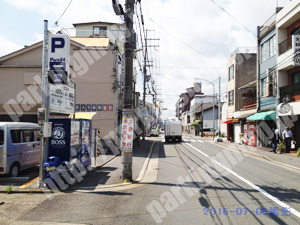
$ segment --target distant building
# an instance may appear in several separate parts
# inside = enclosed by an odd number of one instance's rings
[[[256,57],[256,53],[248,53],[248,50],[244,49],[237,49],[231,56],[231,58],[228,62],[227,66],[228,70],[227,97],[228,106],[227,113],[227,120],[222,122],[227,124],[227,139],[234,142],[240,142],[240,137],[244,132],[243,124],[239,121],[245,121],[247,116],[256,112]]]

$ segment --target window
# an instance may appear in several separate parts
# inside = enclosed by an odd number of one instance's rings
[[[2,130],[0,130],[0,145],[3,145],[4,143],[4,131]]]
[[[231,65],[229,68],[229,76],[228,80],[230,81],[230,80],[234,79],[234,65]]]
[[[272,37],[261,45],[261,61],[263,62],[268,59],[274,56],[275,54],[275,36]]]
[[[228,101],[228,104],[229,106],[234,105],[234,91],[232,91],[234,90],[230,91],[228,97],[229,95],[228,99],[229,97]]]
[[[295,72],[297,73],[292,74],[292,84],[299,83],[300,83],[300,72]]]
[[[270,58],[274,56],[275,54],[275,36],[273,36],[269,41],[269,56]]]
[[[97,26],[93,27],[93,32],[94,36],[106,37],[107,35],[107,27],[105,26]]]
[[[21,143],[21,130],[12,130],[10,131],[11,135],[11,138],[13,143]]]
[[[33,142],[34,140],[34,130],[24,130],[23,133],[23,142]]]
[[[266,97],[267,85],[267,78],[263,78],[262,80],[261,78],[261,97]]]

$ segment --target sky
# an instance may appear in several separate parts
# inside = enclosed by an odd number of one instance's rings
[[[148,38],[157,40],[149,41],[149,45],[156,45],[160,47],[149,48],[149,59],[153,61],[153,67],[148,69],[158,93],[158,97],[162,107],[167,108],[162,114],[164,119],[175,115],[175,103],[181,93],[185,92],[187,87],[192,87],[195,79],[204,79],[213,82],[218,93],[218,78],[221,77],[221,94],[226,93],[227,73],[227,63],[231,57],[231,53],[240,48],[252,52],[256,50],[256,35],[257,27],[265,23],[275,12],[276,6],[283,7],[291,1],[289,0],[186,0],[141,0],[141,11],[137,3],[135,22],[136,33],[140,34],[139,21],[136,17],[143,15],[145,23],[145,29],[148,29]],[[43,36],[43,20],[49,20],[49,28],[72,28],[74,23],[97,21],[122,22],[121,18],[115,15],[112,7],[111,0],[73,0],[64,14],[63,13],[69,4],[71,0],[0,0],[0,57],[34,42],[42,40]],[[212,85],[202,80],[202,93],[209,95],[213,93]],[[141,72],[137,73],[137,91],[142,92],[143,77]],[[142,51],[138,53],[138,57],[142,63]],[[152,101],[152,97],[147,94],[147,101]],[[119,0],[120,4],[124,5],[125,0]],[[140,71],[137,62],[137,71]],[[58,19],[58,25],[54,24]],[[140,38],[138,37],[140,47]]]

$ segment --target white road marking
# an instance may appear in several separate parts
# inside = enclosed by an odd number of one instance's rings
[[[196,141],[192,139],[190,141],[195,143]]]
[[[198,142],[203,143],[205,142],[201,140],[197,140],[199,141]]]
[[[186,139],[184,139],[181,141],[188,142],[190,141]]]
[[[270,194],[256,185],[244,178],[228,168],[223,165],[216,160],[210,157],[206,154],[193,146],[191,144],[187,143],[188,147],[189,146],[211,160],[211,161],[215,163],[239,179],[261,193],[262,194],[282,207],[287,208],[291,211],[289,212],[300,218],[300,212],[291,207]]]

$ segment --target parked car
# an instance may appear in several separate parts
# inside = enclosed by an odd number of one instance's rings
[[[159,136],[159,132],[155,129],[152,129],[150,133],[150,137],[158,137]]]
[[[40,139],[39,135],[40,131],[40,125],[32,123],[14,122],[0,122],[0,174],[8,174],[14,177],[18,176],[20,171],[27,168],[39,165],[40,161]]]

